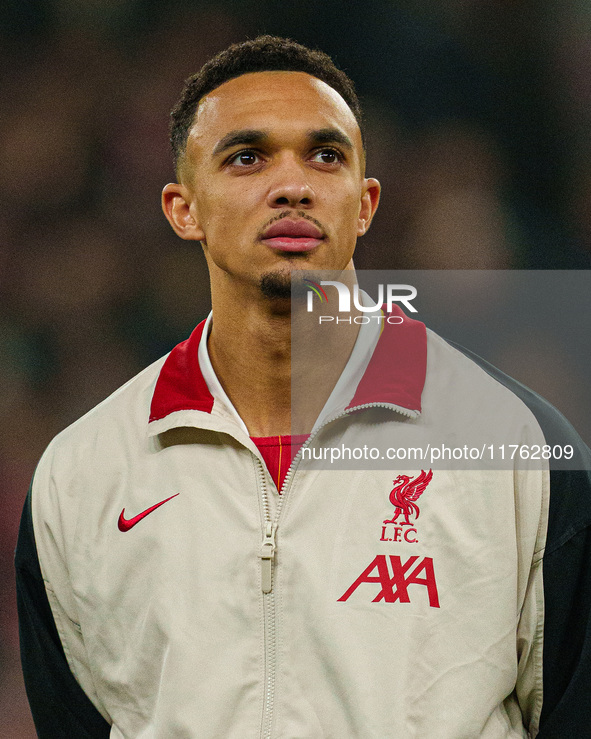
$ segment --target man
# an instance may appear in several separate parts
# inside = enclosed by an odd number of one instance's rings
[[[264,37],[223,51],[190,80],[173,114],[172,135],[179,182],[164,187],[163,211],[179,237],[201,242],[210,271],[213,312],[185,341],[52,441],[38,467],[24,511],[17,551],[23,668],[37,729],[41,737],[438,737],[590,737],[589,665],[591,588],[585,571],[590,549],[589,473],[540,469],[422,470],[409,463],[361,471],[319,470],[303,465],[304,451],[340,443],[352,446],[385,437],[398,446],[441,432],[472,433],[482,418],[529,442],[573,444],[583,469],[589,469],[588,452],[565,422],[540,399],[490,368],[484,368],[394,309],[373,325],[352,323],[327,346],[331,359],[313,378],[314,393],[304,399],[294,435],[291,390],[307,369],[292,363],[290,289],[293,274],[304,285],[312,270],[331,270],[352,284],[355,240],[368,229],[379,202],[379,182],[365,176],[359,105],[350,81],[323,55],[282,39]],[[534,415],[552,426],[544,438]]]

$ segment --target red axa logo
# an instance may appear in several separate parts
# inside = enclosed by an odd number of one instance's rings
[[[399,555],[377,555],[374,559],[337,601],[346,602],[358,588],[363,588],[364,593],[369,589],[365,586],[371,585],[375,594],[376,584],[381,587],[371,602],[384,601],[388,603],[411,603],[410,594],[416,592],[416,585],[426,589],[430,608],[440,608],[439,599],[432,557],[425,557],[411,556],[403,563]],[[411,586],[415,586],[410,593]]]
[[[389,495],[390,502],[395,508],[393,519],[383,520],[381,541],[391,541],[413,543],[418,541],[417,531],[410,519],[413,516],[416,522],[420,514],[420,510],[416,501],[423,493],[433,477],[432,469],[427,474],[423,469],[420,474],[414,478],[400,474],[393,482],[394,486]],[[404,515],[404,521],[398,521],[400,514]],[[404,531],[405,526],[411,527]]]

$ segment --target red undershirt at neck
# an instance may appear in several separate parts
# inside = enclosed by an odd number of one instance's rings
[[[291,463],[299,450],[308,437],[308,435],[279,435],[281,436],[261,437],[250,437],[259,450],[270,474],[277,488],[280,493],[286,475]]]

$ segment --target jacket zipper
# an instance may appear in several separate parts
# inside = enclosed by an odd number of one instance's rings
[[[261,589],[263,593],[264,628],[264,666],[265,670],[263,708],[261,731],[261,739],[271,739],[275,687],[276,665],[276,635],[275,612],[275,597],[273,591],[273,568],[276,546],[275,536],[277,528],[277,521],[282,501],[279,500],[275,521],[271,521],[270,509],[264,468],[261,460],[256,456],[258,466],[261,495],[264,513],[264,535],[259,554],[261,561]]]
[[[299,449],[288,470],[281,489],[274,520],[271,520],[270,508],[263,462],[257,456],[260,482],[260,488],[264,514],[264,533],[259,555],[261,562],[261,589],[263,593],[264,605],[265,678],[265,688],[261,735],[262,739],[271,739],[275,691],[276,667],[276,634],[275,611],[275,595],[273,591],[273,581],[275,558],[277,547],[276,536],[283,502],[303,453],[320,431],[330,423],[349,415],[355,411],[373,407],[383,407],[394,410],[405,416],[415,418],[417,413],[392,404],[376,403],[369,403],[350,408],[328,419],[313,432]]]

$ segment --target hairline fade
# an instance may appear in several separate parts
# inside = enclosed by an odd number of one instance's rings
[[[336,66],[330,57],[322,51],[310,49],[290,39],[266,35],[245,42],[234,44],[220,52],[205,63],[201,70],[186,80],[180,99],[171,111],[170,122],[170,139],[175,170],[178,174],[185,153],[188,136],[200,102],[206,95],[228,81],[249,73],[271,71],[285,71],[304,72],[324,82],[341,95],[351,110],[358,124],[364,142],[361,106],[352,80]]]

